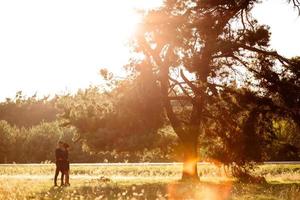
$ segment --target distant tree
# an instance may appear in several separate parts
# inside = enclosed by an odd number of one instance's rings
[[[300,130],[300,126],[297,126],[297,124],[291,120],[283,119],[278,119],[273,121],[273,127],[276,139],[273,142],[268,149],[269,153],[267,154],[270,155],[270,160],[278,160],[283,161],[290,160],[288,161],[296,160],[300,161],[300,133],[299,135]]]
[[[16,95],[14,99],[7,98],[6,101],[0,103],[0,120],[4,120],[11,124],[11,125],[15,125],[19,127],[30,127],[38,124],[44,121],[48,122],[56,120],[56,115],[58,114],[58,110],[55,108],[55,104],[56,98],[51,99],[51,100],[47,97],[40,99],[35,96],[29,97],[25,97],[20,90]]]
[[[131,89],[125,87],[126,83],[118,84],[111,80],[112,85],[118,85],[118,92],[106,93],[104,94],[95,88],[91,88],[86,91],[80,91],[77,95],[57,96],[53,99],[38,99],[35,97],[25,98],[19,91],[14,100],[8,99],[4,102],[0,103],[1,117],[6,120],[0,120],[0,163],[38,163],[46,161],[54,161],[54,150],[59,140],[69,143],[71,145],[70,152],[70,158],[71,162],[121,162],[128,161],[132,162],[147,161],[164,161],[170,158],[169,151],[171,151],[170,142],[176,143],[173,135],[166,135],[163,129],[158,132],[152,130],[146,131],[142,130],[152,122],[143,121],[146,115],[151,115],[152,110],[148,109],[145,105],[135,105],[138,101],[134,100],[137,95],[136,89],[132,90],[135,86],[132,85]],[[97,120],[97,117],[102,117],[109,122],[105,129],[111,131],[116,135],[109,134],[103,138],[102,124],[93,124],[97,127],[97,131],[93,131],[90,127],[83,128],[85,123],[92,126],[93,121],[88,121],[92,118]],[[75,126],[67,127],[61,127],[62,122],[58,115],[62,108],[66,111],[72,110],[72,120],[76,118],[77,122],[71,121]],[[106,99],[103,103],[105,103],[113,108],[105,107],[105,104],[101,107],[93,105],[88,107],[90,114],[86,115],[84,113],[85,106],[90,105],[92,100],[98,100],[99,98]],[[73,143],[74,140],[78,139],[79,132],[77,130],[84,131],[80,134],[82,141]],[[104,108],[113,111],[113,112],[102,113],[99,108]],[[153,124],[153,126],[159,126],[164,124],[164,120],[160,120],[158,125]],[[150,140],[151,133],[154,133],[156,141]],[[161,152],[160,146],[165,146],[165,152]],[[144,91],[151,95],[152,91]],[[111,128],[115,122],[116,124],[113,130]],[[116,144],[111,145],[113,140]],[[103,116],[97,115],[101,112]],[[130,130],[134,131],[132,136]],[[92,132],[83,132],[88,130]],[[134,120],[137,119],[138,123]]]
[[[91,162],[102,161],[105,157],[103,156],[91,155],[90,152],[86,152],[82,150],[82,145],[78,143],[79,144],[74,144],[72,140],[77,131],[72,127],[60,127],[61,123],[59,121],[47,122],[43,122],[37,125],[28,128],[13,126],[1,119],[0,124],[0,163],[39,163],[47,161],[55,162],[54,150],[55,150],[58,141],[61,140],[70,144],[70,162]]]
[[[64,140],[66,134],[70,134],[72,136],[75,132],[74,130],[72,134],[71,132],[65,128],[60,127],[60,123],[57,121],[52,122],[43,122],[38,125],[32,127],[24,130],[23,134],[26,135],[26,140],[22,144],[22,154],[25,159],[23,162],[32,163],[38,163],[44,161],[54,161],[55,156],[54,153],[56,147],[59,140]]]
[[[11,146],[10,134],[11,128],[9,124],[6,121],[0,120],[0,163],[7,163],[10,155],[9,154]]]
[[[269,48],[270,34],[268,26],[259,24],[251,15],[251,9],[260,1],[254,0],[229,0],[225,1],[211,0],[167,0],[161,8],[147,13],[138,33],[134,38],[131,45],[139,56],[133,58],[127,68],[142,76],[145,71],[153,77],[160,92],[160,99],[167,116],[168,120],[184,147],[184,163],[182,179],[198,180],[197,167],[199,138],[211,138],[213,142],[209,144],[214,151],[219,153],[218,158],[221,162],[232,165],[234,175],[249,178],[248,173],[251,163],[265,160],[265,145],[271,144],[275,137],[272,128],[273,121],[283,117],[293,121],[299,125],[300,114],[299,101],[300,89],[299,76],[300,64],[299,59],[287,59]],[[298,8],[298,1],[290,1]]]
[[[160,154],[163,155],[163,151],[168,151],[171,142],[173,142],[174,137],[170,136],[166,137],[159,129],[164,126],[165,121],[160,100],[160,95],[155,85],[151,76],[145,76],[131,79],[115,81],[115,79],[108,80],[110,84],[110,91],[105,91],[96,87],[92,87],[81,91],[74,95],[70,95],[60,98],[57,104],[58,108],[64,111],[61,117],[65,121],[64,125],[70,125],[76,127],[78,134],[75,140],[80,141],[92,152],[115,152],[115,156],[122,157],[126,154],[139,155],[139,152],[150,151],[162,146]],[[107,78],[107,71],[102,71],[102,75]],[[142,155],[133,160],[143,160]]]

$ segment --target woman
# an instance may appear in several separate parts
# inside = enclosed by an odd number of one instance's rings
[[[66,143],[64,143],[63,160],[62,169],[65,176],[65,184],[63,185],[68,186],[70,186],[69,179],[69,172],[70,168],[69,157],[68,159],[69,155],[69,145]]]
[[[64,146],[64,142],[60,141],[58,142],[58,146],[55,151],[56,165],[56,167],[54,179],[54,187],[55,187],[59,186],[57,184],[57,178],[59,174],[60,171],[61,173],[61,186],[65,184],[63,183],[64,175],[63,168],[64,158],[64,154],[65,150]]]

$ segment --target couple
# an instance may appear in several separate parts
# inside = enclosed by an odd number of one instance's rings
[[[70,186],[69,179],[69,172],[70,166],[68,158],[69,150],[69,146],[68,144],[61,141],[59,141],[58,144],[58,146],[55,151],[56,163],[56,167],[54,181],[54,186],[58,186],[57,183],[57,178],[59,174],[60,171],[61,173],[61,186]],[[65,180],[64,182],[64,178],[65,176]]]

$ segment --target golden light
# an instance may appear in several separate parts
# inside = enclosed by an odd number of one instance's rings
[[[217,160],[210,159],[205,161],[214,165],[217,172],[217,174],[201,175],[200,178],[201,182],[180,182],[168,184],[167,187],[168,199],[184,199],[207,200],[226,200],[231,198],[231,195],[233,186],[233,182],[230,177],[228,177],[225,170],[223,165]],[[197,162],[197,159],[191,160],[186,164],[184,166],[183,171],[191,175],[194,173],[194,163]]]
[[[139,16],[135,12],[135,8],[142,9],[147,9],[159,6],[163,0],[65,0],[53,0],[49,1],[43,0],[15,0],[11,1],[0,1],[0,57],[0,67],[1,71],[0,78],[1,99],[14,96],[17,90],[22,90],[28,95],[32,95],[36,92],[41,95],[50,94],[66,91],[75,91],[79,88],[84,88],[91,84],[99,84],[99,68],[107,67],[116,73],[120,73],[122,66],[126,63],[129,53],[125,45],[127,39],[134,31],[139,20]],[[254,15],[261,21],[270,25],[272,30],[272,40],[273,46],[285,55],[291,56],[299,54],[297,43],[293,42],[293,37],[285,38],[283,45],[281,36],[285,35],[284,30],[290,32],[287,34],[299,35],[299,19],[295,17],[296,12],[291,12],[287,4],[282,5],[272,1],[272,3],[264,3],[254,10]],[[278,17],[277,12],[285,12]],[[265,13],[269,13],[269,17],[265,17]],[[266,12],[271,7],[272,12]]]
[[[183,171],[188,174],[192,175],[194,173],[195,163],[197,163],[198,159],[193,159],[195,160],[189,160],[184,166]]]
[[[88,1],[80,0],[54,0],[50,1],[36,0],[17,0],[13,1],[0,1],[0,25],[1,29],[0,36],[0,53],[1,57],[0,62],[1,72],[0,76],[1,94],[0,101],[7,97],[13,97],[17,91],[22,90],[26,95],[30,96],[37,92],[40,95],[44,95],[65,92],[74,92],[79,88],[83,88],[87,87],[91,84],[97,84],[102,83],[99,74],[99,69],[104,67],[108,68],[115,73],[121,73],[122,67],[127,61],[129,57],[129,51],[126,45],[127,40],[135,30],[140,18],[135,9],[148,9],[161,3],[161,0],[92,0]]]
[[[204,200],[226,200],[230,199],[230,197],[232,190],[232,183],[230,182],[223,182],[225,183],[220,183],[216,184],[212,183],[179,183],[169,184],[167,188],[168,194],[168,199],[176,200],[183,199]]]

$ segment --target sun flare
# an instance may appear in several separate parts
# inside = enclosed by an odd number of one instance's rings
[[[0,70],[0,81],[1,101],[8,97],[14,97],[17,91],[23,91],[28,97],[36,93],[40,96],[57,93],[74,92],[80,88],[84,88],[92,84],[98,84],[102,82],[99,76],[99,69],[105,67],[116,73],[122,73],[122,66],[128,61],[129,53],[126,41],[134,32],[141,18],[135,9],[150,9],[160,6],[163,0],[94,0],[87,1],[81,0],[53,0],[49,1],[39,0],[15,0],[11,1],[0,1]],[[291,55],[295,55],[298,48],[297,44],[293,40],[299,33],[299,20],[293,19],[293,14],[285,7],[284,15],[291,20],[275,18],[278,11],[283,9],[281,4],[272,2],[274,9],[272,17],[264,17],[265,10],[272,6],[266,2],[260,9],[254,10],[254,14],[263,19],[274,29],[272,36],[274,40],[273,45],[281,52]],[[282,43],[281,35],[291,34],[296,35],[286,38]],[[286,21],[292,21],[288,25]]]
[[[0,75],[1,94],[0,101],[7,97],[13,97],[17,91],[23,91],[28,97],[36,93],[40,96],[57,93],[74,92],[79,88],[84,88],[91,85],[102,83],[98,71],[104,67],[115,73],[121,73],[122,67],[127,61],[129,57],[129,52],[127,44],[128,39],[134,32],[141,18],[135,9],[147,9],[159,5],[161,1],[157,0],[151,2],[144,0],[106,0],[100,1],[66,0],[62,1],[58,0],[49,1],[31,0],[27,1],[18,0],[14,1],[0,1],[0,25],[1,29],[0,36],[0,65],[1,69],[6,69]]]

